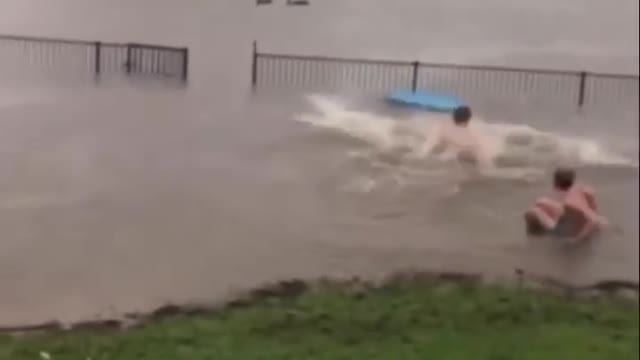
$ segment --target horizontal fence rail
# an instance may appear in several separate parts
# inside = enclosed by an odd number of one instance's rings
[[[189,49],[185,48],[171,47],[147,44],[95,42],[61,39],[0,35],[0,68],[10,69],[14,66],[24,67],[81,75],[92,75],[98,78],[102,75],[119,73],[129,75],[136,75],[175,79],[184,82],[188,81]]]
[[[264,53],[258,51],[256,43],[254,43],[252,70],[252,87],[257,88],[285,88],[335,90],[354,90],[377,93],[383,93],[399,89],[426,90],[447,93],[454,93],[466,98],[479,93],[485,96],[516,96],[531,99],[550,99],[579,107],[603,104],[638,107],[639,85],[638,75],[599,74],[580,71],[563,71],[536,69],[524,69],[490,66],[478,66],[341,58]]]

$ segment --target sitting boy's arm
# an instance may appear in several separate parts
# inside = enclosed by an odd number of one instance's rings
[[[571,204],[566,204],[566,206],[569,206],[583,214],[584,218],[584,222],[582,226],[578,232],[575,236],[575,241],[582,241],[586,240],[594,234],[599,228],[608,224],[608,222],[606,219],[590,208],[585,208],[581,206],[575,206]]]
[[[597,211],[597,203],[595,199],[595,194],[592,188],[586,187],[583,187],[583,192],[586,200],[589,206],[593,211]]]
[[[598,228],[598,223],[594,221],[591,219],[587,218],[578,233],[575,237],[575,240],[579,242],[587,240],[593,235]]]

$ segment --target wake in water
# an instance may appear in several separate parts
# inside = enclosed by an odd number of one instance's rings
[[[397,119],[366,112],[349,110],[343,102],[320,95],[310,95],[308,99],[316,111],[297,116],[296,120],[327,130],[334,134],[345,136],[356,141],[346,154],[352,161],[362,164],[377,176],[366,176],[355,181],[356,186],[365,191],[375,188],[381,176],[400,184],[459,181],[474,176],[531,181],[542,177],[547,169],[560,165],[583,166],[614,166],[637,167],[637,163],[609,151],[593,139],[564,136],[535,129],[529,126],[486,122],[474,117],[469,126],[470,130],[482,137],[483,151],[490,157],[490,166],[480,167],[461,165],[456,149],[448,149],[441,146],[430,147],[440,128],[451,121],[449,114],[424,113],[417,117],[405,119]]]

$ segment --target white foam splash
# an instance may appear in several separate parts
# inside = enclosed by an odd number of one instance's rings
[[[594,139],[567,136],[539,130],[530,126],[485,122],[477,118],[472,124],[473,129],[480,132],[486,140],[489,152],[498,168],[539,168],[559,164],[624,166],[637,168],[638,164],[632,160],[608,150]],[[315,112],[302,114],[296,117],[297,120],[344,135],[368,144],[378,154],[395,155],[409,159],[417,157],[427,160],[449,160],[432,153],[421,153],[421,149],[433,133],[433,129],[449,119],[447,115],[428,114],[412,119],[396,119],[366,112],[349,110],[344,102],[321,95],[311,95],[307,98],[315,108]]]

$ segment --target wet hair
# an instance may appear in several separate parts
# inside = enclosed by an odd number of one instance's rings
[[[574,185],[576,174],[574,170],[569,168],[559,168],[554,171],[553,177],[553,183],[554,187],[560,190],[566,191],[570,189]]]
[[[467,106],[459,106],[454,110],[453,115],[453,120],[456,125],[467,125],[472,117],[472,113],[471,109]]]

